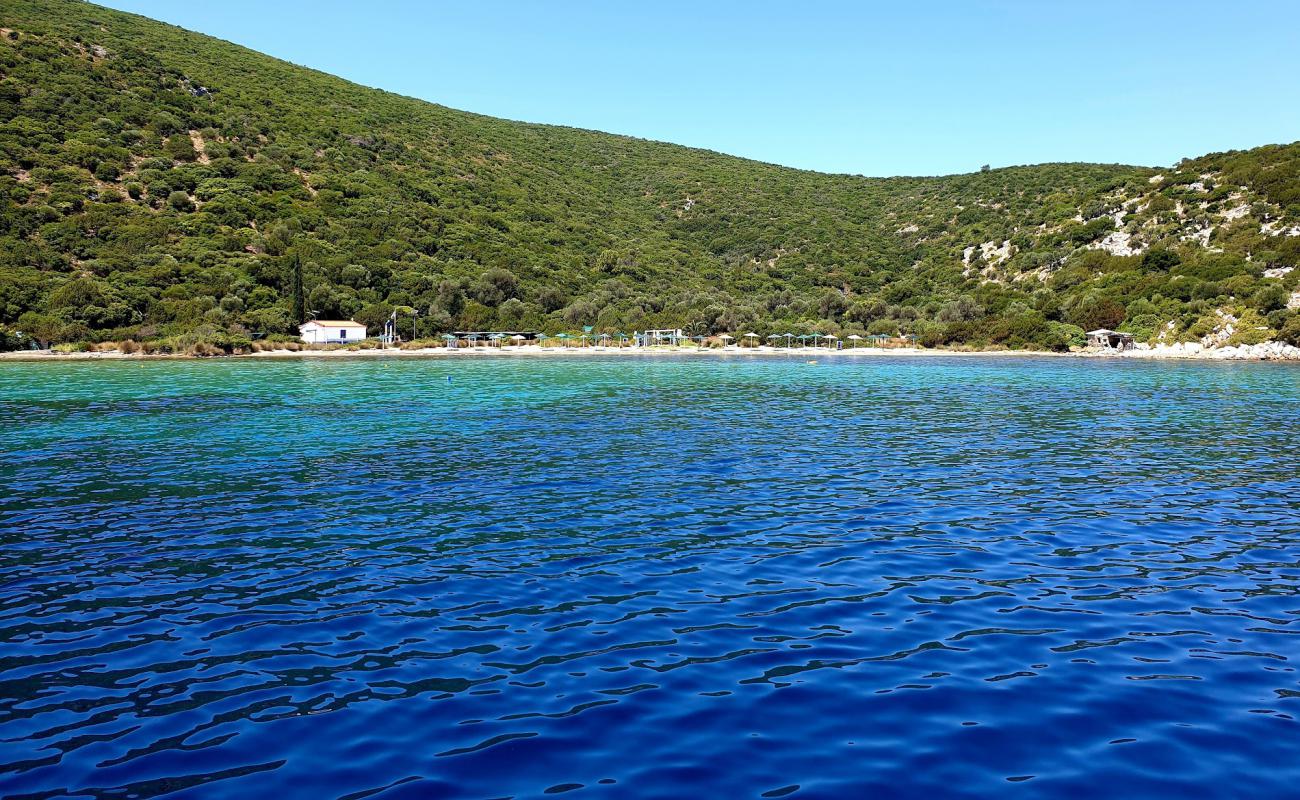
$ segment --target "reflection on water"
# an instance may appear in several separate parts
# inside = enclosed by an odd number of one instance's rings
[[[1288,796],[1300,780],[1300,467],[1300,368],[1279,365],[1141,364],[1039,359],[801,360],[502,361],[0,364],[0,794],[18,797],[539,797],[562,793],[611,797]]]

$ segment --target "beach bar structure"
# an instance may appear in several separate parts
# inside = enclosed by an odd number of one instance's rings
[[[1132,334],[1124,333],[1102,328],[1086,333],[1088,346],[1111,349],[1124,350],[1132,348],[1134,344],[1134,338]]]
[[[634,339],[636,346],[640,347],[666,344],[677,345],[687,338],[681,329],[658,329],[634,332]]]

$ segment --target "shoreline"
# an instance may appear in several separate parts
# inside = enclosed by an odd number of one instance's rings
[[[119,361],[230,359],[249,360],[269,359],[273,360],[314,358],[335,359],[416,358],[555,358],[611,356],[637,358],[666,356],[677,357],[749,357],[819,359],[902,357],[1037,357],[1161,361],[1239,361],[1300,363],[1300,355],[1249,355],[1231,348],[1190,351],[1160,348],[1117,352],[1095,351],[1060,352],[1033,350],[952,350],[904,347],[896,348],[850,348],[846,349],[749,347],[705,348],[661,346],[641,348],[596,347],[550,348],[526,346],[399,349],[274,350],[230,355],[200,356],[185,354],[122,353],[118,351],[59,353],[49,350],[0,352],[0,362]]]

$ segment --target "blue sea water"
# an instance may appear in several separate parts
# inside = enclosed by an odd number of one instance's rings
[[[1033,358],[877,359],[422,359],[0,364],[0,795],[8,797],[360,798],[1001,797],[1297,797],[1300,783],[1300,367],[1274,364],[1153,363]]]

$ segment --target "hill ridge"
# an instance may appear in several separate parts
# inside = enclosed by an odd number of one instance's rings
[[[376,325],[394,309],[419,310],[420,336],[453,328],[630,329],[679,326],[703,333],[741,330],[908,333],[930,344],[1065,348],[1089,326],[1120,327],[1147,341],[1202,341],[1233,328],[1223,341],[1300,337],[1295,311],[1300,247],[1300,143],[1212,154],[1164,168],[1065,162],[938,176],[869,177],[809,171],[626,135],[488,117],[372,88],[172,25],[71,0],[9,0],[0,12],[0,318],[12,346],[17,329],[47,341],[163,338],[241,343],[254,334],[291,334],[296,308]],[[300,302],[292,295],[297,270],[306,288]]]

